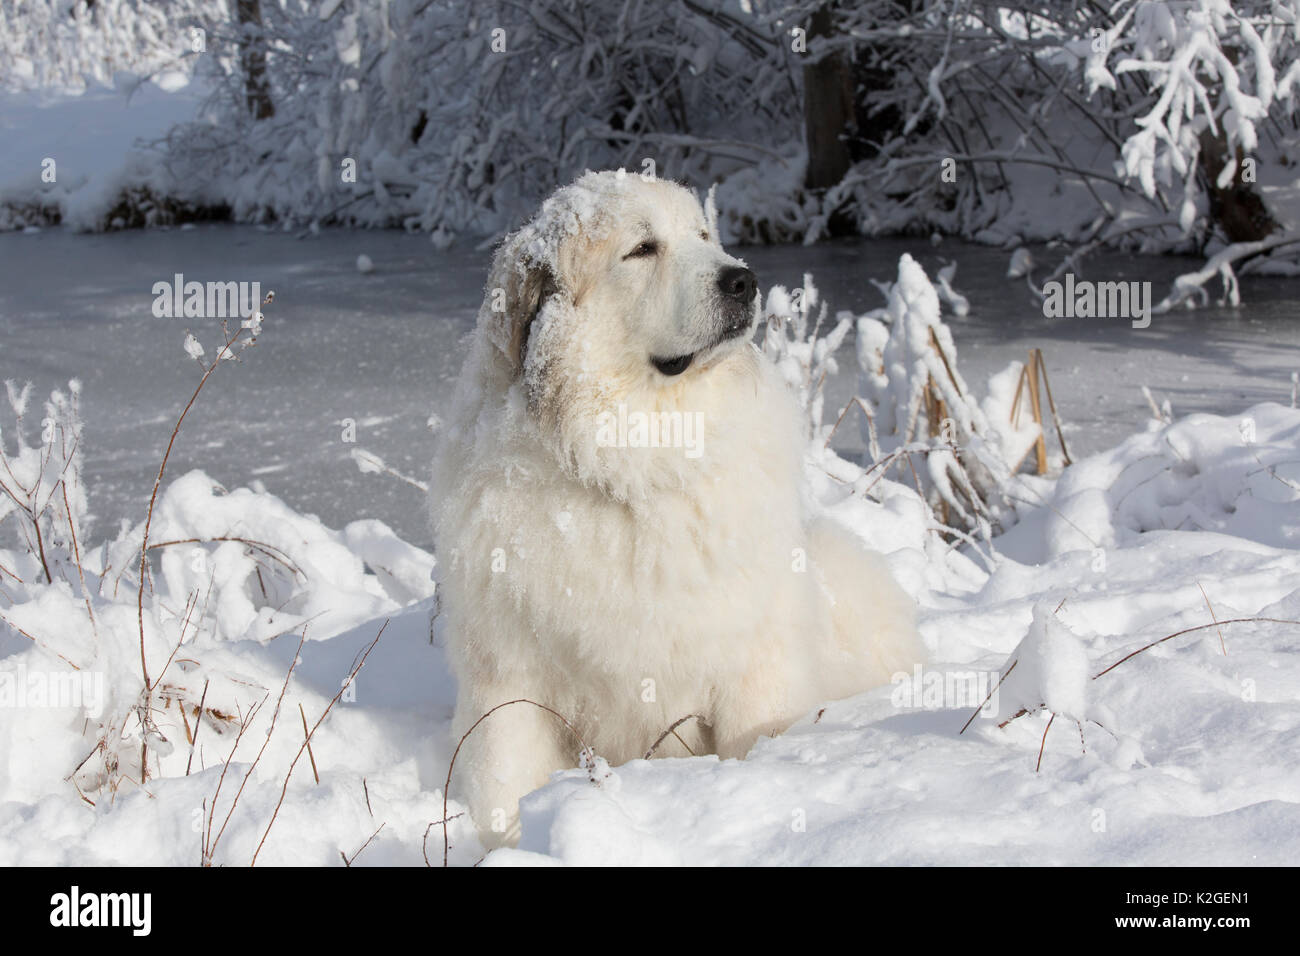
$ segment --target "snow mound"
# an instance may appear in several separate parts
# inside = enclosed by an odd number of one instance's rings
[[[367,850],[372,861],[416,862],[433,807],[415,758],[451,691],[439,650],[430,643],[434,559],[375,520],[353,522],[339,533],[261,490],[225,489],[203,472],[193,471],[164,486],[151,508],[146,565],[140,562],[146,524],[124,525],[113,540],[91,544],[81,464],[80,385],[75,381],[46,401],[37,440],[28,424],[31,389],[5,383],[14,426],[0,433],[0,754],[0,860],[48,864],[133,862],[174,865],[249,861],[267,845],[264,861],[324,864],[357,851],[382,822],[388,837]],[[265,844],[282,787],[301,762],[310,721],[312,745],[308,757],[317,792],[290,811],[283,843]],[[377,804],[388,817],[370,825]],[[298,830],[318,834],[307,845]],[[314,819],[322,806],[331,818]]]
[[[1171,425],[1132,437],[1108,453],[1098,455],[1063,474],[1053,496],[1045,542],[1051,555],[1085,546],[1104,548],[1123,544],[1153,530],[1188,530],[1218,533],[1279,548],[1300,548],[1300,463],[1295,452],[1300,438],[1300,420],[1295,409],[1264,403],[1233,417],[1192,415]]]
[[[1086,648],[1045,602],[1034,605],[1029,632],[1010,657],[1014,668],[1009,665],[999,689],[1001,713],[1008,717],[1023,710],[1032,711],[1044,709],[1080,722],[1088,718],[1089,660]]]

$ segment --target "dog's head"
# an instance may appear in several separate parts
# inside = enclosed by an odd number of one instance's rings
[[[597,456],[591,446],[594,418],[621,405],[654,413],[690,406],[692,389],[745,349],[757,318],[759,304],[755,277],[743,263],[722,250],[715,224],[691,192],[675,183],[619,172],[589,173],[551,196],[534,219],[505,240],[497,252],[479,320],[480,331],[488,339],[497,383],[506,388],[521,387],[530,413],[546,433],[558,438],[563,459],[582,470],[582,460]]]
[[[647,383],[665,384],[689,372],[702,373],[749,335],[756,319],[758,298],[755,278],[742,262],[723,251],[713,225],[691,192],[673,183],[620,172],[589,173],[551,196],[534,219],[502,244],[495,259],[482,319],[513,375],[528,378],[558,358],[545,349],[546,333],[537,334],[539,320],[549,325],[548,305],[580,314],[583,349],[595,352],[604,367],[641,375]]]

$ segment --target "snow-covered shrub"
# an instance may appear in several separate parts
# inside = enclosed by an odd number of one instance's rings
[[[200,121],[175,130],[166,145],[178,182],[201,183],[206,198],[228,202],[237,218],[402,226],[431,232],[444,243],[455,233],[487,234],[511,225],[557,186],[587,169],[621,167],[707,183],[718,175],[779,153],[765,142],[771,128],[798,128],[792,106],[797,88],[769,26],[756,15],[717,0],[627,4],[619,0],[554,0],[543,4],[393,1],[331,0],[318,6],[262,3],[262,26],[244,24],[241,33],[217,30],[201,73],[216,89]],[[252,117],[237,48],[248,41],[264,43],[272,117]]]
[[[1122,155],[1125,174],[1138,181],[1144,194],[1154,199],[1159,185],[1183,184],[1178,223],[1185,234],[1192,231],[1197,215],[1196,164],[1203,134],[1220,135],[1227,141],[1222,167],[1208,170],[1220,188],[1226,188],[1238,176],[1240,156],[1252,156],[1259,146],[1258,126],[1276,108],[1285,116],[1295,109],[1295,94],[1300,88],[1300,5],[1293,2],[1246,3],[1217,0],[1159,3],[1146,0],[1128,8],[1085,54],[1085,76],[1090,96],[1100,88],[1117,89],[1116,75],[1143,74],[1154,103],[1133,121],[1138,128],[1123,143]]]
[[[869,413],[863,424],[863,439],[876,463],[894,463],[910,472],[944,523],[990,535],[995,527],[1006,525],[1014,512],[1008,490],[1025,449],[1040,435],[1037,424],[1013,422],[1009,413],[1019,379],[1019,363],[995,377],[984,405],[979,404],[958,370],[956,348],[950,330],[941,319],[939,295],[919,264],[906,253],[899,261],[897,281],[889,287],[887,307],[857,319],[858,393]],[[1014,374],[1015,390],[1008,386]]]
[[[838,315],[834,326],[823,333],[822,328],[827,309],[810,275],[805,273],[802,288],[790,290],[778,285],[771,288],[765,300],[765,328],[762,349],[795,391],[808,416],[811,440],[825,442],[830,427],[823,424],[824,388],[827,378],[839,372],[835,353],[852,329],[853,321],[849,312]],[[814,313],[816,317],[810,325],[809,319]]]
[[[930,531],[967,540],[970,531],[986,540],[1015,521],[1015,500],[1038,494],[1016,473],[1043,431],[1028,412],[1022,363],[1015,362],[991,378],[987,396],[979,402],[960,374],[952,333],[941,318],[939,293],[916,261],[906,254],[900,259],[897,281],[886,287],[888,306],[860,316],[842,310],[832,324],[812,276],[805,274],[801,288],[772,287],[766,297],[761,349],[777,367],[806,411],[809,441],[807,459],[816,486],[826,474],[854,495],[875,500],[913,498],[917,517],[904,537],[917,551],[927,551],[924,539]],[[824,387],[839,371],[836,354],[855,330],[858,369],[857,392],[834,421],[826,421]],[[832,451],[831,444],[839,428],[856,416],[866,451],[865,466],[856,465]],[[953,273],[947,270],[942,284],[946,301],[965,301],[948,283]],[[1051,455],[1048,462],[1055,471],[1063,464],[1061,456]]]
[[[986,396],[980,403],[980,409],[996,440],[998,457],[1012,472],[1016,471],[1043,434],[1043,429],[1030,413],[1030,402],[1024,397],[1027,384],[1025,380],[1026,364],[1013,360],[1006,368],[990,377]],[[1058,459],[1055,464],[1064,464]]]
[[[998,718],[1005,720],[1044,710],[1080,723],[1093,717],[1090,698],[1091,677],[1090,662],[1086,647],[1056,615],[1050,603],[1041,601],[1032,607],[1032,622],[1025,637],[1009,656],[998,687]]]
[[[1183,252],[1272,233],[1268,246],[1237,250],[1255,268],[1282,269],[1300,246],[1293,211],[1270,208],[1300,158],[1297,106],[1300,0],[1119,0],[1112,4],[1042,4],[1026,9],[928,0],[849,3],[694,0],[628,4],[618,0],[501,0],[265,2],[240,7],[261,22],[234,22],[226,0],[98,0],[10,0],[0,4],[0,86],[69,86],[149,75],[161,80],[195,69],[212,95],[197,120],[177,126],[160,142],[167,169],[127,180],[76,218],[80,227],[108,228],[230,213],[239,220],[400,226],[429,232],[441,248],[457,235],[488,236],[515,224],[550,191],[589,168],[645,168],[704,187],[718,182],[725,242],[813,241],[833,230],[946,232],[990,242],[1061,238],[1081,244]],[[805,73],[830,57],[843,59],[852,115],[839,136],[851,159],[839,182],[825,191],[805,188],[805,173],[817,166],[806,145]],[[55,222],[57,211],[28,192],[0,203],[8,227]],[[828,34],[807,37],[814,16],[829,16]],[[1230,261],[1209,273],[1235,283]],[[195,53],[191,29],[203,29],[203,53]]]
[[[226,19],[229,10],[226,0],[58,0],[0,0],[0,89],[41,89],[84,90],[90,82],[113,87],[115,76],[124,71],[138,76],[175,74],[178,80],[189,73],[197,56],[193,28],[205,29]]]
[[[800,241],[811,233],[822,204],[803,187],[807,156],[802,143],[792,142],[785,145],[780,155],[760,158],[755,165],[742,167],[724,176],[717,184],[716,194],[719,213],[719,236],[724,243],[763,244]]]
[[[73,542],[84,533],[86,520],[86,491],[82,481],[81,437],[83,425],[79,408],[81,385],[76,379],[69,382],[67,391],[55,390],[44,406],[44,417],[39,420],[39,438],[34,445],[29,442],[27,418],[31,394],[30,382],[20,388],[11,379],[4,383],[13,420],[12,450],[5,447],[5,432],[0,428],[0,530],[7,526],[26,554],[18,579],[37,573],[49,584],[73,550]]]
[[[1300,3],[1292,0],[1126,0],[1111,4],[1057,4],[1023,8],[934,2],[904,5],[882,2],[834,5],[834,33],[812,45],[810,56],[847,55],[857,70],[888,81],[861,91],[860,110],[899,118],[875,131],[884,139],[853,167],[828,197],[813,234],[824,230],[830,211],[842,204],[868,233],[933,228],[998,243],[1019,238],[1093,240],[1151,251],[1198,250],[1215,235],[1234,240],[1234,221],[1251,218],[1262,233],[1271,228],[1268,213],[1240,195],[1226,197],[1223,190],[1248,189],[1258,176],[1284,181],[1298,151],[1296,87],[1300,87]],[[783,14],[792,20],[807,16],[816,4],[803,3]]]
[[[860,351],[863,335],[885,327],[877,321],[870,327],[848,310],[839,312],[833,324],[826,321],[828,310],[810,274],[805,274],[801,287],[792,290],[773,285],[764,301],[765,326],[760,345],[805,408],[808,442],[805,452],[805,473],[818,506],[850,528],[876,550],[894,555],[894,571],[915,586],[936,586],[939,580],[973,581],[981,575],[969,558],[952,550],[950,539],[968,540],[988,565],[995,559],[962,529],[975,526],[987,536],[993,525],[973,519],[969,525],[946,513],[948,507],[929,480],[924,487],[913,483],[906,464],[914,454],[925,469],[925,459],[934,458],[937,468],[962,469],[951,444],[915,440],[901,445],[889,439],[884,453],[873,424],[881,408],[860,394],[853,397],[834,421],[826,421],[824,392],[827,381],[840,373],[836,354],[857,324]],[[864,417],[863,431],[868,450],[864,464],[839,455],[831,445],[836,434],[856,414]]]
[[[6,708],[5,746],[17,746],[16,768],[32,742],[62,757],[43,761],[90,803],[130,782],[188,775],[194,760],[193,741],[204,726],[217,753],[226,756],[272,687],[250,675],[224,648],[241,641],[262,644],[289,632],[322,640],[391,614],[409,603],[432,597],[432,556],[399,540],[381,521],[360,521],[334,532],[312,516],[300,515],[266,492],[240,488],[228,491],[199,470],[164,485],[166,456],[147,515],[135,525],[125,521],[114,538],[90,544],[80,453],[79,383],[47,401],[39,443],[26,435],[30,388],[6,384],[16,428],[0,434],[0,667],[9,687],[29,674],[49,675],[90,695],[68,715],[57,709]],[[186,413],[211,375],[254,342],[264,318],[259,311],[225,333],[211,354],[192,334],[185,337],[184,351],[203,371]],[[39,789],[55,785],[42,777],[25,785]],[[173,443],[181,434],[184,412],[173,430]],[[0,767],[0,784],[15,785]]]

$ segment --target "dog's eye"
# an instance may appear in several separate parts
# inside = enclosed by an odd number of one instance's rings
[[[701,239],[705,241],[709,241],[709,235],[707,231],[702,230],[699,235]]]
[[[639,258],[647,257],[655,255],[658,250],[658,244],[652,240],[646,240],[642,242],[624,257],[624,259]]]

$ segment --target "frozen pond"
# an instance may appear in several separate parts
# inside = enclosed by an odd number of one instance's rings
[[[181,435],[168,470],[173,477],[198,467],[229,487],[259,481],[298,510],[315,513],[334,528],[360,517],[380,517],[414,544],[430,541],[418,491],[387,477],[362,475],[348,456],[352,447],[368,448],[402,471],[423,477],[432,444],[425,420],[444,403],[460,360],[459,340],[473,325],[490,253],[434,250],[426,237],[392,232],[332,231],[302,239],[277,231],[221,225],[178,230],[79,235],[52,230],[30,235],[0,234],[0,377],[34,381],[36,399],[75,375],[84,382],[86,473],[99,534],[110,532],[121,518],[140,519],[170,430],[200,373],[181,348],[187,326],[213,351],[216,321],[155,318],[152,285],[181,273],[190,281],[257,281],[277,294],[260,341],[239,366],[227,366],[211,379]],[[960,262],[954,285],[972,304],[968,318],[949,317],[966,381],[982,396],[988,375],[1041,346],[1075,457],[1111,446],[1149,417],[1141,385],[1170,400],[1176,416],[1200,410],[1228,414],[1260,401],[1290,402],[1290,374],[1300,369],[1300,283],[1287,279],[1244,278],[1242,308],[1154,316],[1149,330],[1132,330],[1126,320],[1048,319],[1021,280],[1005,280],[1008,252],[950,241],[934,248],[926,240],[878,240],[817,246],[740,249],[765,289],[773,284],[798,285],[809,271],[832,309],[863,311],[884,303],[870,279],[893,280],[900,253],[912,252],[932,277],[943,259]],[[1192,260],[1137,258],[1108,253],[1085,262],[1084,275],[1101,280],[1152,280],[1154,300],[1163,297],[1173,277],[1196,266]],[[837,407],[851,394],[855,369],[849,341],[827,407]],[[363,276],[354,265],[359,252],[371,257],[375,272]],[[343,420],[356,421],[357,445],[343,442]],[[856,429],[845,429],[846,445],[856,443]],[[1053,267],[1059,254],[1042,253]]]

